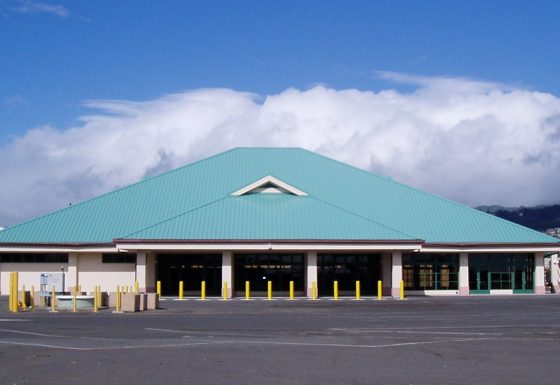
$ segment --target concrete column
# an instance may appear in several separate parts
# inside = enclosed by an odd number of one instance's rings
[[[392,252],[392,268],[391,291],[391,295],[394,297],[400,297],[400,282],[402,279],[402,252]]]
[[[317,296],[318,294],[318,285],[317,258],[317,254],[314,250],[307,253],[307,259],[306,268],[307,272],[306,279],[306,293],[308,298],[312,298],[312,287],[314,281],[317,286]]]
[[[68,270],[65,277],[65,291],[71,291],[79,285],[78,259],[78,253],[68,253]]]
[[[459,295],[469,295],[469,281],[468,258],[468,253],[460,253],[459,258]]]
[[[222,296],[223,292],[224,284],[227,283],[227,297],[230,298],[232,297],[233,289],[233,256],[231,251],[223,251],[222,256]]]
[[[154,253],[146,253],[146,280],[145,284],[146,292],[150,292],[152,293],[156,291],[156,268],[155,263],[156,257]]]
[[[558,261],[559,254],[555,254],[550,256],[550,282],[552,286],[552,292],[556,294],[560,294],[560,280],[559,259]]]
[[[535,283],[534,294],[545,294],[544,269],[544,253],[540,252],[541,253],[535,253]]]
[[[147,270],[146,268],[147,260],[147,256],[146,252],[137,252],[136,257],[136,273],[135,278],[138,283],[141,292],[146,292],[146,274]]]
[[[391,253],[382,253],[382,271],[381,278],[383,287],[382,292],[383,296],[391,296],[392,274],[392,266]]]

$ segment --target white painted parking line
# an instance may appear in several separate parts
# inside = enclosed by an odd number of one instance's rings
[[[63,338],[67,338],[67,336],[51,334],[37,333],[31,332],[19,331],[7,329],[0,329],[0,332],[4,332],[18,334],[30,335],[46,337]]]
[[[0,319],[0,322],[26,322],[30,320],[24,319]]]

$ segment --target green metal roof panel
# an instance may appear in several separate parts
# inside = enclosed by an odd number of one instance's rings
[[[307,210],[325,210],[321,217],[328,222],[337,222],[342,217],[352,231],[364,235],[360,227],[364,221],[381,225],[412,237],[434,243],[557,243],[556,239],[479,211],[407,186],[305,150],[294,148],[238,148],[191,164],[53,213],[0,231],[0,243],[106,243],[161,223],[184,213],[198,209],[212,213],[215,222],[215,228],[199,214],[188,215],[183,219],[197,217],[201,221],[198,227],[208,226],[204,233],[210,239],[217,239],[221,215],[231,215],[230,210],[241,210],[248,216],[239,218],[240,224],[235,237],[249,239],[260,231],[257,224],[249,222],[255,219],[236,205],[225,204],[230,194],[268,175],[273,176],[307,193],[314,199]],[[312,239],[314,234],[326,237],[330,230],[324,227],[303,227],[298,230],[289,230],[300,239]],[[269,204],[263,209],[271,211],[267,217],[280,216],[286,224],[290,223],[289,212],[299,219],[296,211],[280,212],[278,204]],[[333,238],[350,237],[350,232],[339,227],[340,234],[332,234]],[[158,237],[169,239],[168,235],[178,231],[166,226],[168,233],[158,232]],[[218,200],[225,200],[207,211],[200,208]],[[372,235],[377,233],[369,225],[364,225]],[[216,211],[219,206],[224,213]],[[240,223],[244,217],[248,222]]]
[[[414,240],[413,237],[310,197],[300,197],[287,194],[250,194],[237,197],[229,196],[207,205],[187,212],[163,222],[123,237],[127,239],[203,240],[351,240]]]

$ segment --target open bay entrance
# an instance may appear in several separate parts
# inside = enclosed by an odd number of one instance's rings
[[[360,281],[360,286],[362,295],[377,295],[377,283],[381,276],[381,258],[380,254],[318,254],[317,266],[318,270],[318,287],[319,295],[323,295],[332,296],[334,291],[333,286],[333,281],[338,281],[339,295],[355,295],[356,281]]]
[[[184,289],[184,294],[188,296],[199,296],[201,292],[201,282],[206,281],[206,294],[209,296],[220,296],[222,281],[221,283],[222,254],[157,254],[157,275],[156,280],[161,281],[162,289],[162,295],[177,296],[179,288],[179,281],[183,281]]]
[[[265,253],[263,254],[238,254],[234,255],[234,281],[235,295],[240,296],[244,295],[245,285],[246,280],[250,282],[251,296],[265,296],[267,292],[267,282],[271,281],[274,295],[289,296],[289,282],[294,280],[294,290],[297,295],[302,295],[304,288],[304,254],[289,254]]]
[[[533,254],[513,254],[497,253],[495,254],[469,254],[469,285],[470,293],[477,294],[491,293],[491,291],[508,291],[514,293],[530,293],[534,292],[534,277],[535,259]]]

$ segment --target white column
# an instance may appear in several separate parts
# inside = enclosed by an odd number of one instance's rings
[[[394,297],[400,297],[400,283],[402,279],[402,252],[392,252],[392,268],[391,291],[391,295]]]
[[[232,297],[233,289],[233,257],[231,251],[223,251],[222,256],[222,296],[223,294],[224,285],[227,284],[227,297],[230,298]]]
[[[307,272],[306,279],[306,293],[308,298],[312,298],[312,286],[314,281],[317,286],[318,277],[317,266],[317,254],[314,250],[307,253],[307,259],[306,268]],[[317,287],[317,292],[318,294],[318,285]]]
[[[136,252],[136,281],[138,282],[139,286],[141,292],[146,292],[146,274],[147,270],[146,268],[147,260],[147,256],[146,252]]]
[[[71,291],[79,285],[78,261],[78,253],[68,253],[68,270],[65,279],[65,291]]]
[[[469,281],[468,258],[468,253],[460,253],[459,260],[459,295],[469,295]]]
[[[383,253],[382,258],[382,274],[381,278],[383,287],[382,291],[383,296],[387,296],[391,295],[392,275],[392,268],[391,253]]]
[[[535,253],[535,283],[534,294],[545,294],[544,270],[544,253],[540,252],[541,253]]]
[[[558,261],[559,254],[553,254],[555,255],[551,255],[550,262],[550,282],[552,286],[552,290],[554,294],[559,294],[560,273],[559,266],[559,259]]]
[[[155,274],[156,276],[155,267],[155,261],[156,257],[154,253],[150,252],[146,254],[146,279],[145,284],[146,292],[156,292],[156,285]]]

